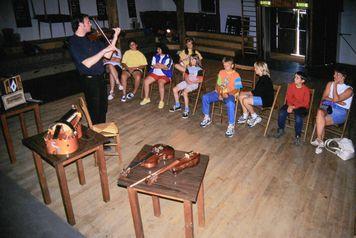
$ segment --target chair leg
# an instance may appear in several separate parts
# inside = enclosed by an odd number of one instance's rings
[[[213,123],[214,117],[215,103],[212,104],[212,108],[211,111],[212,109],[211,114],[211,120]]]
[[[97,167],[98,165],[96,153],[94,153],[94,166]]]
[[[307,135],[309,127],[309,116],[308,119],[307,118],[305,129],[303,141],[305,142],[306,140]]]
[[[235,123],[236,125],[237,115],[238,102],[239,102],[237,99],[235,102],[235,114],[234,112]]]
[[[192,115],[194,115],[196,111],[198,102],[200,97],[200,89],[197,94],[194,106],[193,113]]]
[[[270,111],[270,112],[266,126],[264,133],[264,136],[266,136],[268,130],[272,115],[273,111],[273,106],[271,110]]]
[[[120,138],[119,134],[117,134],[116,139],[116,149],[119,161],[120,162],[122,162],[122,158],[121,145]]]
[[[222,115],[223,107],[223,103],[220,102],[220,122],[222,125],[223,117],[223,113]]]
[[[316,124],[314,124],[313,130],[310,140],[310,144],[313,140],[313,139],[315,132],[316,128]]]
[[[172,87],[172,83],[173,79],[170,80],[169,89],[168,96],[167,105],[169,105],[171,96]]]

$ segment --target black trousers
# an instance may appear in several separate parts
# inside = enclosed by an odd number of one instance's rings
[[[106,116],[108,104],[108,99],[106,81],[102,75],[100,76],[90,76],[92,77],[85,76],[81,76],[82,85],[90,116],[93,124],[104,123],[106,120]]]

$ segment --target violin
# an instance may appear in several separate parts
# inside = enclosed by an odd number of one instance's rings
[[[120,173],[120,176],[125,177],[127,177],[129,173],[130,173],[132,169],[138,166],[142,166],[146,168],[152,168],[156,166],[159,162],[161,160],[173,159],[175,154],[174,148],[168,145],[162,144],[157,144],[153,146],[152,146],[149,151],[145,152],[140,155],[141,158],[137,161],[135,161],[132,163],[125,169]]]
[[[151,156],[142,163],[141,164],[142,167],[149,168],[153,168],[157,166],[157,164],[162,160],[174,159],[174,149],[170,146],[168,145],[158,144],[154,146],[149,154],[154,154]]]
[[[200,153],[195,152],[191,151],[192,152],[187,153],[181,158],[174,161],[170,164],[160,169],[136,182],[129,187],[133,187],[143,182],[144,182],[149,185],[151,185],[158,181],[158,177],[159,175],[166,172],[166,171],[170,171],[175,175],[179,172],[187,168],[190,168],[196,166],[200,161]]]
[[[93,31],[87,34],[87,37],[92,41],[103,40],[105,39],[102,33],[98,30],[93,30]],[[113,30],[106,28],[102,28],[102,30],[106,36],[106,37],[111,39],[112,38],[114,34],[114,30]]]

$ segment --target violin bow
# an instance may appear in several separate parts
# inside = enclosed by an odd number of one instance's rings
[[[105,34],[102,29],[97,22],[94,17],[91,17],[92,22],[93,21],[97,28],[104,37],[108,43],[110,46],[111,44],[111,42],[110,41]]]

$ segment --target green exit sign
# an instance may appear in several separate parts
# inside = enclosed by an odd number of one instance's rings
[[[296,5],[297,8],[308,8],[309,6],[309,4],[304,2],[297,2]]]
[[[265,6],[270,7],[271,5],[271,1],[267,1],[263,0],[264,1],[261,0],[260,3],[261,6]]]

